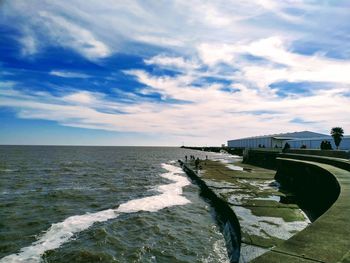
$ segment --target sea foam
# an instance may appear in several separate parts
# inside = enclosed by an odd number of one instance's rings
[[[22,248],[19,253],[6,256],[0,260],[1,263],[16,262],[27,262],[32,263],[41,261],[41,257],[46,251],[59,248],[61,245],[67,242],[76,234],[87,229],[95,223],[105,221],[116,218],[121,213],[129,213],[143,211],[155,212],[164,208],[179,205],[184,205],[190,203],[190,201],[182,195],[182,188],[190,184],[189,180],[185,177],[178,174],[183,174],[182,169],[173,165],[167,164],[162,164],[162,167],[168,171],[168,172],[161,174],[160,176],[174,182],[166,185],[160,185],[155,188],[161,194],[132,200],[122,204],[117,209],[109,209],[93,213],[89,213],[82,215],[77,215],[66,218],[64,221],[50,225],[52,226],[36,241],[29,246]]]
[[[183,176],[176,175],[184,172],[180,168],[172,165],[166,164],[162,164],[163,168],[170,172],[162,174],[160,176],[175,182],[170,184],[165,185],[161,185],[155,188],[158,191],[162,194],[153,196],[136,199],[127,202],[122,204],[118,207],[117,211],[123,213],[128,213],[142,211],[147,211],[154,212],[167,207],[178,205],[183,205],[189,203],[190,201],[182,195],[182,188],[190,184],[187,178]]]

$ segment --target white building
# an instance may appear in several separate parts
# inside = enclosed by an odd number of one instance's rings
[[[322,134],[308,131],[302,131],[300,132],[285,133],[277,134],[260,136],[244,138],[241,139],[229,140],[227,146],[233,148],[261,148],[259,147],[268,148],[283,148],[287,141],[292,148],[299,148],[305,144],[307,149],[320,149],[321,142],[325,140],[330,142],[334,150],[336,147],[333,138],[329,135]],[[350,136],[344,136],[340,144],[339,149],[344,150],[350,150]]]

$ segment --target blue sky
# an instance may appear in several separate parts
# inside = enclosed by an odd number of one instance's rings
[[[328,134],[331,127],[342,126],[346,133],[350,130],[350,29],[348,25],[349,1],[286,0],[224,1],[88,1],[82,0],[60,1],[29,1],[5,0],[0,3],[0,144],[136,145],[220,145],[230,139],[246,136],[283,132],[309,130]]]

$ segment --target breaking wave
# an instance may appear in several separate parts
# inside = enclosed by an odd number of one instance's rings
[[[9,255],[1,259],[0,262],[28,262],[32,263],[41,261],[41,257],[46,251],[59,248],[61,245],[67,242],[76,234],[89,228],[95,223],[117,218],[120,213],[131,213],[143,211],[155,212],[164,208],[174,206],[187,204],[191,202],[182,195],[184,187],[190,184],[189,180],[186,177],[179,175],[183,173],[182,169],[170,164],[162,164],[162,167],[168,171],[160,175],[162,177],[174,182],[172,183],[158,186],[154,188],[161,194],[132,200],[121,204],[118,208],[105,210],[94,213],[89,213],[82,215],[77,215],[66,218],[64,221],[50,225],[52,226],[36,241],[29,246],[22,248],[19,253]]]

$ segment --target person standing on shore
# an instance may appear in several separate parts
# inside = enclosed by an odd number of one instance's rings
[[[196,169],[198,169],[200,161],[198,157],[197,158],[195,161],[195,165]]]

